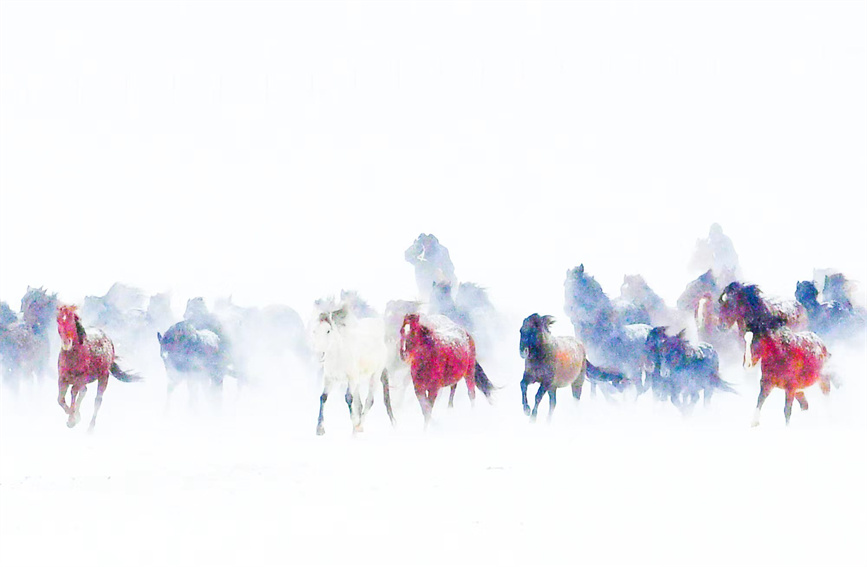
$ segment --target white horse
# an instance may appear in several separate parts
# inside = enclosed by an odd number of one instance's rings
[[[382,382],[385,402],[389,417],[393,420],[388,391],[388,373],[386,369],[387,353],[384,323],[379,317],[357,318],[345,304],[335,309],[318,302],[319,312],[309,328],[312,346],[321,363],[324,385],[320,400],[320,408],[316,433],[320,436],[324,434],[323,416],[324,406],[330,391],[335,385],[346,385],[345,400],[349,408],[354,433],[363,431],[363,420],[373,403],[375,380],[379,376]],[[362,390],[365,386],[367,390],[366,402],[362,405],[361,398]]]

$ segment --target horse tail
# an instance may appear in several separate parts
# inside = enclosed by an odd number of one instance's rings
[[[717,389],[725,392],[737,394],[738,393],[732,384],[720,378],[719,375],[713,375],[711,383],[714,389]]]
[[[143,380],[143,377],[133,373],[123,371],[116,362],[113,362],[110,368],[111,374],[115,376],[119,380],[123,382],[135,382]]]
[[[476,360],[475,365],[474,382],[490,402],[491,399],[491,394],[496,388],[487,376],[480,364]]]

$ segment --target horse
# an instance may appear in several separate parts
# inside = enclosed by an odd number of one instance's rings
[[[495,330],[499,327],[498,313],[488,297],[486,289],[472,282],[461,282],[453,294],[453,284],[447,282],[433,282],[429,306],[429,314],[444,315],[465,329],[474,339],[478,353],[489,354],[493,347]]]
[[[864,320],[844,295],[844,302],[836,300],[822,302],[818,300],[819,293],[813,281],[799,281],[796,286],[795,298],[806,310],[810,330],[822,337],[829,340],[847,338],[864,327]]]
[[[667,398],[684,414],[689,413],[702,395],[705,407],[709,406],[714,390],[720,390],[735,393],[731,385],[721,379],[719,371],[719,357],[711,344],[703,342],[694,344],[686,340],[684,330],[674,336],[668,335],[665,327],[658,326],[652,329],[648,335],[645,346],[648,363],[648,372],[651,377],[651,386],[655,395],[659,399]]]
[[[556,404],[556,389],[569,386],[575,399],[580,401],[581,391],[586,375],[586,352],[582,343],[573,337],[551,335],[550,326],[555,322],[554,317],[549,315],[541,316],[536,312],[524,319],[520,332],[519,348],[521,357],[525,360],[525,369],[520,383],[524,413],[530,417],[532,422],[536,420],[539,403],[547,392],[549,399],[549,407],[548,420],[551,420]],[[529,384],[539,383],[534,406],[531,412],[527,399],[527,389]]]
[[[320,401],[319,413],[316,431],[317,435],[324,435],[324,407],[331,389],[336,385],[346,385],[345,400],[349,409],[353,433],[363,432],[363,421],[374,401],[374,381],[378,376],[382,384],[386,410],[393,424],[393,413],[388,392],[387,351],[385,340],[385,328],[381,318],[357,318],[346,304],[332,309],[324,307],[332,302],[317,301],[318,313],[309,329],[312,346],[320,361],[324,383]],[[367,398],[363,405],[361,401],[361,388],[367,382]]]
[[[728,328],[737,323],[741,334],[762,331],[767,331],[784,325],[789,327],[796,332],[806,330],[809,324],[806,311],[803,305],[793,300],[766,298],[759,287],[754,284],[748,286],[736,281],[727,285],[724,289],[718,300],[720,307],[720,319],[723,325]],[[749,351],[744,350],[744,364],[749,366]]]
[[[393,300],[387,303],[384,314],[385,341],[387,353],[386,358],[386,367],[388,378],[388,387],[383,391],[388,400],[387,409],[394,406],[391,400],[391,393],[396,391],[399,393],[398,404],[403,401],[403,396],[407,386],[412,382],[409,364],[401,357],[400,346],[400,332],[407,314],[412,313],[419,313],[421,301]],[[389,417],[394,424],[394,415],[390,413]]]
[[[181,382],[186,380],[189,386],[195,385],[194,380],[201,381],[206,379],[209,383],[211,395],[215,396],[221,390],[225,376],[230,373],[230,360],[220,345],[221,339],[214,331],[197,329],[190,321],[182,321],[174,324],[163,334],[157,331],[157,337],[160,347],[160,355],[164,364],[167,378],[166,407],[168,407],[172,393]],[[191,398],[195,391],[190,389]]]
[[[648,317],[648,323],[654,325],[670,325],[677,324],[681,318],[677,312],[668,307],[662,297],[652,290],[641,275],[625,275],[620,290],[620,296],[614,302],[621,301],[625,304],[634,306],[641,313],[646,313]]]
[[[400,353],[402,358],[409,363],[413,385],[423,413],[425,428],[429,423],[434,403],[441,388],[447,386],[455,386],[462,378],[466,382],[471,402],[475,400],[475,389],[477,385],[490,402],[494,387],[476,359],[475,344],[469,333],[446,317],[438,315],[423,316],[416,313],[410,313],[405,316],[401,331]]]
[[[416,283],[419,291],[419,298],[425,302],[429,301],[432,288],[434,282],[453,284],[457,283],[454,266],[450,258],[448,249],[439,243],[438,239],[432,234],[421,233],[405,252],[405,260],[414,266]]]
[[[750,345],[751,361],[753,365],[761,363],[761,377],[759,394],[752,426],[758,427],[761,407],[773,388],[782,388],[786,394],[784,410],[786,425],[789,424],[794,400],[798,401],[801,410],[808,410],[808,404],[803,390],[819,381],[822,392],[827,396],[830,392],[831,378],[823,372],[824,364],[830,355],[824,343],[818,335],[809,331],[794,331],[778,321],[769,325],[754,328]]]
[[[586,347],[588,356],[596,364],[627,376],[630,382],[638,386],[638,393],[643,393],[642,379],[643,353],[646,337],[652,326],[645,322],[635,323],[635,315],[616,309],[614,304],[603,291],[601,286],[593,277],[588,275],[583,264],[568,271],[565,283],[565,309],[574,327],[576,336]],[[646,312],[640,320],[650,322]]]
[[[29,380],[38,380],[50,373],[50,364],[52,348],[51,329],[55,317],[56,307],[56,294],[49,294],[42,288],[29,287],[21,302],[21,319],[4,301],[2,311],[2,322],[0,322],[0,358],[3,381],[15,389],[23,382]]]
[[[697,239],[693,254],[688,264],[690,269],[697,269],[702,270],[709,269],[718,274],[725,272],[731,273],[733,278],[738,277],[741,271],[738,257],[731,239],[723,233],[722,227],[717,223],[713,223],[710,228],[707,239]]]
[[[67,426],[72,428],[80,421],[80,407],[86,392],[86,385],[94,381],[98,382],[93,416],[88,430],[93,430],[110,374],[123,382],[136,382],[142,380],[140,376],[123,370],[119,367],[113,343],[102,331],[96,330],[85,331],[75,305],[61,305],[57,311],[57,323],[61,344],[61,349],[58,360],[59,391],[58,402],[68,416]],[[71,386],[70,404],[66,404],[66,394]]]

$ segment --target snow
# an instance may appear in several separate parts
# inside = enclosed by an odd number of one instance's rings
[[[649,399],[611,404],[586,392],[579,403],[564,395],[551,423],[529,424],[520,409],[518,384],[522,364],[517,354],[492,365],[489,373],[501,387],[493,404],[476,403],[474,408],[461,388],[453,411],[439,398],[431,427],[424,432],[419,407],[409,394],[397,408],[398,427],[391,429],[379,398],[362,434],[353,436],[344,404],[326,406],[327,435],[314,436],[318,386],[301,373],[288,371],[282,381],[241,390],[228,383],[221,412],[183,404],[181,390],[171,412],[163,413],[161,375],[144,384],[110,383],[95,433],[66,428],[49,383],[0,398],[0,565],[150,565],[405,564],[770,565],[863,565],[867,555],[862,539],[867,522],[867,412],[865,408],[865,351],[854,349],[840,354],[847,382],[826,401],[815,388],[807,391],[811,410],[794,414],[790,428],[783,425],[781,392],[772,394],[765,405],[763,426],[752,430],[748,425],[757,389],[757,373],[729,367],[723,376],[738,383],[739,395],[716,395],[713,406],[684,419],[670,406]]]

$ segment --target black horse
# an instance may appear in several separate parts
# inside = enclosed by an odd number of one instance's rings
[[[624,375],[637,386],[640,394],[644,390],[641,380],[644,344],[650,330],[649,317],[646,313],[639,310],[640,317],[636,319],[635,312],[618,309],[603,291],[599,283],[585,272],[583,264],[568,271],[565,286],[565,310],[573,325],[576,335],[586,346],[589,359],[593,360],[596,365]]]

